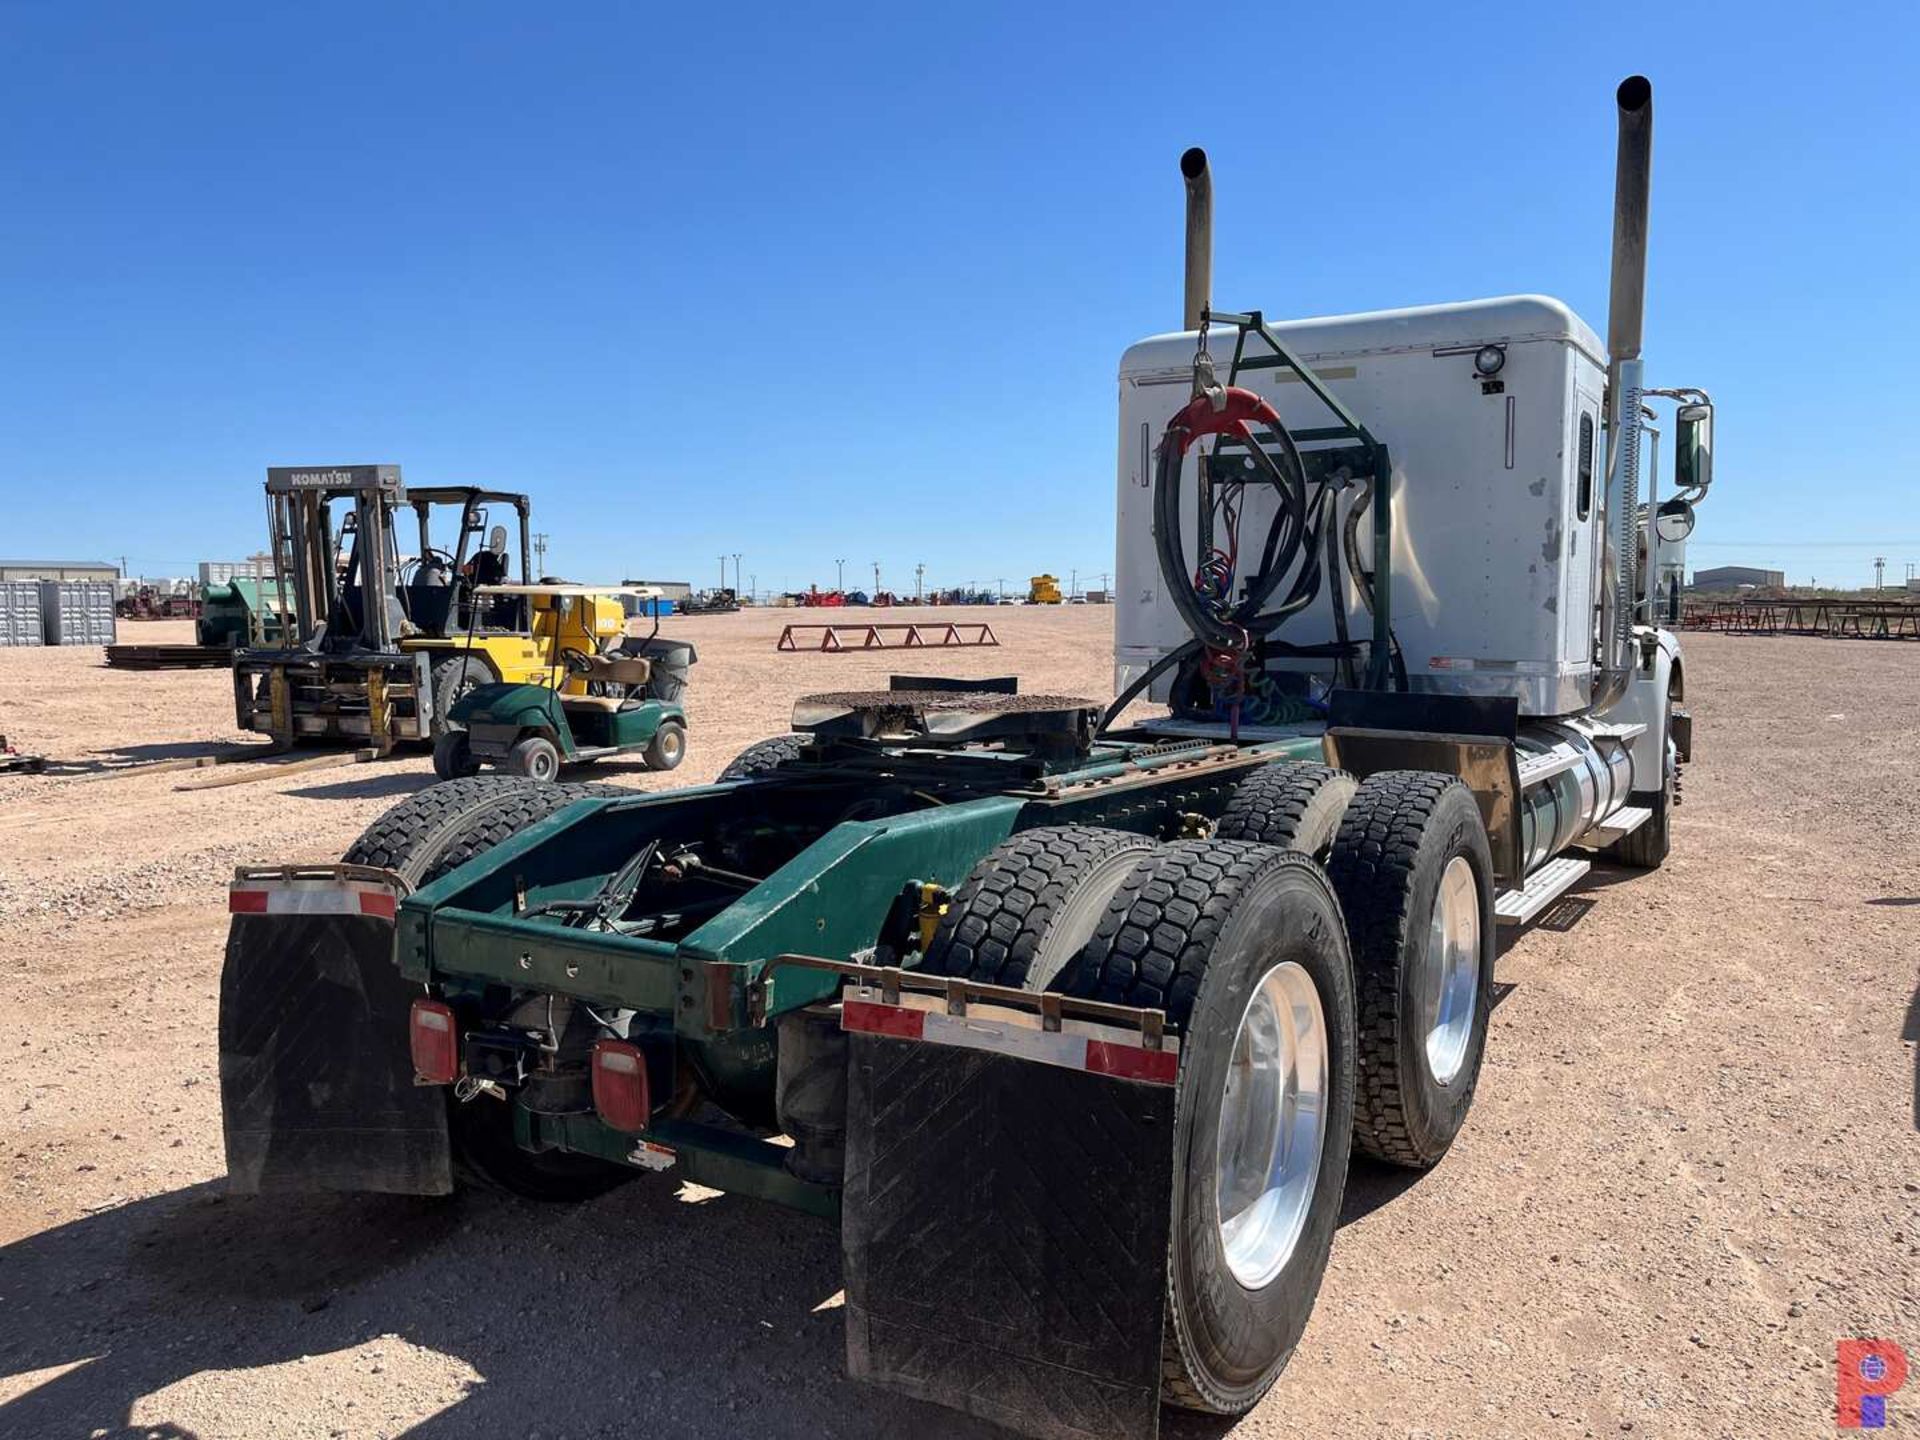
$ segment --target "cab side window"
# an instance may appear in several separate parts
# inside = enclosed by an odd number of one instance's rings
[[[1577,451],[1577,518],[1584,521],[1590,517],[1593,496],[1595,429],[1593,417],[1589,411],[1580,415]]]

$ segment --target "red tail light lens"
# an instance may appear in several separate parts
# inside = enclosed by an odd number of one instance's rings
[[[418,1080],[431,1084],[450,1084],[459,1077],[459,1030],[453,1010],[443,1002],[427,999],[416,999],[412,1004],[409,1028],[411,1057]]]
[[[625,1041],[604,1039],[596,1042],[592,1057],[592,1090],[595,1109],[603,1123],[619,1131],[635,1134],[645,1129],[650,1118],[650,1094],[644,1055],[637,1046]]]

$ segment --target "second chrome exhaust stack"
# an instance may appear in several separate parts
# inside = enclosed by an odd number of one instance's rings
[[[1633,75],[1617,88],[1618,135],[1608,330],[1608,427],[1606,511],[1611,579],[1603,594],[1607,608],[1591,708],[1602,711],[1626,694],[1635,663],[1632,631],[1638,602],[1640,419],[1644,384],[1641,364],[1649,213],[1653,105],[1651,85],[1645,76]]]
[[[1207,156],[1203,149],[1194,146],[1181,156],[1180,167],[1186,189],[1186,241],[1184,283],[1184,329],[1197,330],[1210,303],[1212,245],[1212,188]]]

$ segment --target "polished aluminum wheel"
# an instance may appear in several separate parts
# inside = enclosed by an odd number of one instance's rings
[[[1220,1107],[1216,1155],[1217,1222],[1227,1264],[1235,1279],[1247,1289],[1261,1289],[1276,1277],[1292,1255],[1310,1211],[1326,1137],[1329,1078],[1328,1033],[1319,991],[1306,969],[1291,961],[1273,967],[1260,980],[1243,1013],[1233,1046]]]
[[[1436,1084],[1447,1085],[1458,1075],[1468,1053],[1474,1026],[1480,975],[1481,921],[1478,890],[1470,861],[1464,856],[1454,856],[1444,870],[1436,894],[1418,991],[1425,1033],[1424,1046],[1427,1066]]]

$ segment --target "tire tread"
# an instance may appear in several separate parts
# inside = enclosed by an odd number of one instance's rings
[[[1183,1030],[1191,1016],[1208,960],[1244,889],[1268,871],[1287,865],[1314,866],[1310,857],[1252,841],[1213,839],[1176,842],[1160,847],[1129,875],[1112,901],[1086,954],[1098,959],[1068,987],[1068,993],[1133,1006],[1164,1009],[1170,1024]],[[1187,1361],[1178,1308],[1173,1302],[1174,1284],[1170,1252],[1161,1370],[1162,1400],[1181,1408],[1208,1414],[1240,1413],[1204,1385]]]
[[[1355,968],[1357,1036],[1353,1141],[1363,1154],[1398,1165],[1423,1169],[1432,1162],[1414,1145],[1404,1120],[1406,1099],[1400,1061],[1402,969],[1411,920],[1407,912],[1414,868],[1428,821],[1449,789],[1466,786],[1454,776],[1426,771],[1387,771],[1370,776],[1350,804],[1328,864],[1328,872],[1342,901]]]
[[[1133,832],[1084,825],[1048,826],[1016,834],[990,852],[973,870],[955,893],[920,967],[928,973],[964,977],[984,983],[1021,987],[1049,927],[1079,881],[1097,865],[1124,851],[1152,854],[1156,842]]]
[[[807,734],[793,733],[758,741],[741,752],[716,776],[716,783],[752,778],[774,770],[782,763],[797,758],[802,747],[810,743],[813,737]]]
[[[1329,784],[1353,784],[1353,776],[1347,771],[1319,763],[1304,761],[1269,763],[1238,783],[1215,831],[1221,839],[1259,842],[1290,850],[1313,802]]]

